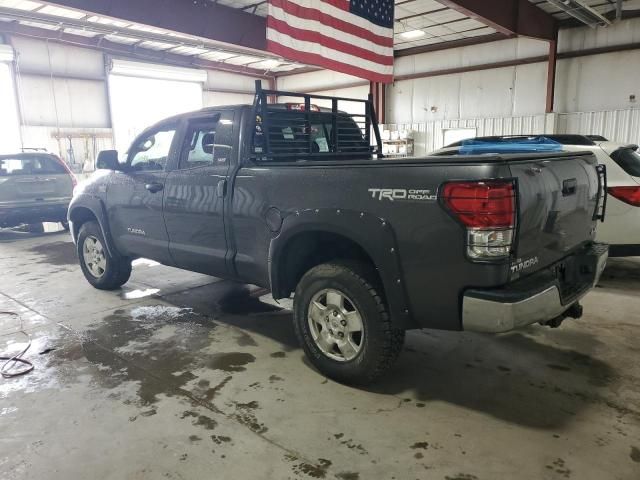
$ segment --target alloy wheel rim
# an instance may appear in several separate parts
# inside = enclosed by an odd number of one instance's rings
[[[365,332],[362,316],[352,300],[341,291],[334,289],[324,289],[315,294],[312,298],[308,310],[308,322],[312,337],[316,345],[325,356],[340,362],[350,361],[357,357],[364,345]]]
[[[106,258],[102,244],[98,238],[90,235],[85,238],[82,250],[84,262],[90,274],[97,279],[101,278],[104,274],[106,270]]]

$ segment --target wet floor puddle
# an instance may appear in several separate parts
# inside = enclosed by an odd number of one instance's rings
[[[36,263],[55,265],[61,266],[66,265],[77,265],[78,261],[74,243],[68,242],[58,241],[43,244],[35,246],[29,249],[29,251],[41,257]]]
[[[180,417],[205,430],[214,430],[217,422],[211,417],[222,412],[212,403],[236,373],[245,371],[256,359],[255,355],[243,350],[259,346],[253,336],[239,329],[231,330],[226,326],[222,326],[226,334],[224,343],[218,337],[221,325],[210,316],[197,313],[192,309],[163,305],[154,305],[115,310],[80,333],[59,327],[48,334],[36,334],[32,352],[42,352],[36,363],[36,371],[11,384],[11,388],[0,389],[0,399],[19,392],[66,388],[78,384],[90,384],[96,393],[103,389],[105,396],[139,408],[139,413],[131,416],[128,421],[137,421],[141,418],[155,415],[163,398],[177,396],[192,407]],[[269,429],[256,418],[257,403],[237,404],[230,402],[225,405],[230,411],[225,415],[257,433],[264,433]],[[215,443],[228,444],[223,434]],[[200,379],[194,372],[208,377]],[[209,408],[211,416],[206,413]]]

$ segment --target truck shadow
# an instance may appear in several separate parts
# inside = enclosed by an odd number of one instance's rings
[[[373,393],[404,397],[411,396],[418,406],[428,407],[430,402],[446,402],[509,422],[541,429],[556,429],[576,419],[581,411],[593,405],[603,405],[619,414],[630,412],[604,395],[618,379],[618,374],[610,365],[584,352],[594,351],[600,342],[590,334],[572,328],[555,330],[532,327],[520,332],[498,336],[458,332],[424,331],[408,332],[405,348],[393,370],[373,385],[362,389]],[[190,307],[203,314],[213,316],[216,322],[230,325],[275,340],[285,352],[300,349],[293,329],[291,312],[260,300],[249,287],[231,282],[220,282],[162,298],[176,305]],[[304,360],[309,369],[314,369],[309,362]]]
[[[599,288],[605,288],[635,292],[640,288],[640,257],[629,257],[625,258],[612,258],[608,259],[606,268],[602,275],[601,279],[598,285]]]
[[[562,331],[541,332],[535,326],[525,331],[497,336],[470,333],[423,331],[409,333],[405,350],[391,372],[367,390],[377,393],[399,395],[413,392],[418,402],[427,405],[431,402],[447,402],[470,410],[484,413],[508,422],[541,429],[555,429],[575,420],[581,411],[594,405],[600,405],[613,410],[612,414],[632,413],[623,405],[618,405],[606,394],[620,377],[609,364],[575,349],[575,345],[588,345],[594,341],[589,334],[575,331],[565,331],[563,337],[574,339],[565,348],[552,345],[554,336]]]

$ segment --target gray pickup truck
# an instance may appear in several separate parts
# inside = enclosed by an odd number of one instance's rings
[[[82,271],[93,287],[107,290],[120,288],[130,277],[132,258],[145,257],[178,268],[267,287],[275,299],[294,297],[294,325],[300,342],[311,362],[326,376],[347,383],[369,383],[391,366],[401,350],[406,330],[423,328],[500,333],[535,323],[557,326],[567,317],[579,318],[583,310],[578,302],[597,283],[609,253],[606,245],[594,243],[597,221],[604,216],[606,176],[591,153],[538,153],[392,159],[382,158],[380,137],[371,100],[357,100],[258,89],[254,105],[225,106],[172,117],[148,129],[135,140],[121,163],[115,151],[100,152],[97,172],[76,189],[68,215]],[[269,103],[275,96],[295,100],[290,103]]]

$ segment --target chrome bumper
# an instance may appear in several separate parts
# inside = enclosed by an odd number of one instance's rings
[[[470,331],[496,333],[502,333],[536,323],[549,321],[561,315],[588,293],[590,289],[586,290],[569,304],[562,305],[559,289],[556,285],[552,285],[538,293],[519,301],[510,303],[472,297],[467,295],[463,296],[462,317],[463,330]],[[598,259],[592,288],[597,284],[606,265],[608,253],[604,253]]]

